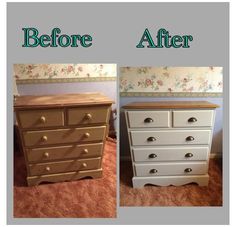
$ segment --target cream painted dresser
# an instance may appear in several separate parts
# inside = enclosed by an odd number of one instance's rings
[[[142,187],[146,184],[160,185],[161,186],[174,185],[178,186],[193,182],[201,186],[207,186],[209,178],[208,172],[209,154],[210,154],[215,114],[215,110],[218,106],[209,102],[201,101],[171,101],[167,102],[159,102],[131,103],[124,106],[130,147],[133,170],[133,187],[137,188]]]
[[[73,94],[40,96],[21,96],[17,97],[14,104],[14,108],[19,129],[27,170],[27,181],[29,186],[38,184],[42,182],[53,182],[74,180],[86,177],[98,178],[102,176],[102,158],[105,140],[109,129],[108,125],[112,100],[99,93],[85,93],[81,94]]]

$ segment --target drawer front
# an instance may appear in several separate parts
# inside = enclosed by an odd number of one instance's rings
[[[101,167],[101,158],[93,158],[93,159],[73,160],[59,162],[55,162],[36,164],[30,164],[29,167],[29,171],[31,176],[49,174],[66,172],[84,170],[97,169]]]
[[[177,145],[184,144],[182,145],[191,144],[208,144],[210,143],[211,135],[211,130],[171,130],[167,131],[163,130],[164,131],[131,131],[131,135],[132,145],[151,145],[149,146],[158,145]]]
[[[207,172],[207,162],[190,162],[186,163],[180,162],[182,163],[168,163],[148,164],[150,163],[144,164],[135,164],[136,177],[137,176],[153,176],[172,175],[189,175],[202,174],[206,174]]]
[[[63,110],[58,109],[54,109],[52,110],[37,110],[19,111],[18,113],[20,124],[22,128],[41,128],[45,127],[62,126],[64,125],[64,114]]]
[[[100,107],[95,107],[77,108],[69,108],[68,111],[68,124],[71,125],[79,125],[90,124],[103,123],[107,123],[109,120],[110,106],[102,106]]]
[[[25,146],[31,146],[46,145],[53,144],[76,143],[85,142],[96,141],[100,141],[104,140],[105,136],[106,126],[101,126],[97,127],[87,127],[83,128],[65,129],[52,130],[36,131],[31,131],[23,132],[23,135]]]
[[[131,128],[134,127],[141,127],[139,128],[146,127],[170,127],[170,112],[168,111],[128,111],[128,117],[129,125]]]
[[[133,153],[134,161],[136,162],[143,161],[147,162],[160,161],[183,161],[196,160],[194,161],[203,160],[207,160],[208,156],[209,149],[206,145],[206,147],[164,147],[158,148],[160,147],[151,148],[153,147],[139,148],[133,148]]]
[[[62,146],[58,147],[42,148],[27,149],[27,153],[28,161],[31,162],[42,162],[55,160],[60,159],[71,159],[82,158],[80,159],[86,158],[97,157],[102,156],[102,152],[103,144],[101,143],[97,143],[93,144],[89,144],[72,146]]]
[[[190,110],[184,111],[181,110],[177,111],[173,111],[173,127],[202,127],[207,126],[209,127],[213,125],[213,121],[214,111],[212,110]]]

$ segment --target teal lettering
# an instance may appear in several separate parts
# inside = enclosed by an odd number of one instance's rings
[[[58,42],[59,46],[64,47],[68,47],[70,45],[71,41],[70,37],[69,36],[64,34],[65,35],[61,35],[58,39]],[[63,43],[63,38],[65,41],[65,43]]]
[[[62,31],[58,28],[53,28],[51,32],[51,35],[43,34],[40,37],[39,32],[36,28],[22,28],[24,35],[24,42],[22,46],[23,47],[35,47],[40,46],[45,48],[46,47],[57,47],[59,46],[64,48],[65,47],[78,47],[79,45],[82,47],[87,48],[93,45],[92,44],[93,39],[91,35],[86,34],[82,36],[78,34],[74,35],[70,35],[64,34],[60,35]]]
[[[165,30],[167,29],[162,28],[157,31],[156,39],[156,44],[155,44],[151,35],[148,29],[146,27],[138,45],[136,45],[136,48],[143,48],[145,47],[143,43],[146,42],[147,42],[147,48],[172,48],[170,47],[177,48],[181,48],[179,47],[185,48],[189,48],[190,46],[189,44],[192,40],[193,42],[193,36],[189,35],[185,35],[181,36],[179,35],[175,35],[173,36],[169,35],[169,31]]]
[[[85,35],[81,37],[81,44],[83,47],[87,47],[86,48],[91,46],[92,45],[91,40],[92,42],[92,37],[89,35]],[[90,42],[91,43],[86,43],[86,42]]]
[[[183,38],[181,36],[178,35],[174,36],[171,40],[171,45],[175,48],[179,48],[183,45],[181,44],[183,43],[177,44],[177,42],[182,42],[183,40]]]
[[[189,42],[193,41],[193,36],[189,35],[185,35],[187,36],[183,36],[184,42],[183,41],[183,46],[181,47],[185,48],[189,48],[190,47],[188,42],[191,41]]]
[[[23,43],[22,47],[37,47],[40,43],[39,39],[38,38],[38,30],[35,28],[22,28],[22,29],[24,32],[24,45]],[[31,38],[34,43],[32,44],[30,44],[30,40]],[[30,32],[32,32],[31,36],[30,33]]]
[[[47,47],[51,44],[49,43],[45,44],[45,42],[50,42],[50,36],[48,35],[42,35],[39,39],[40,45],[43,47]]]
[[[148,29],[146,28],[138,45],[136,45],[136,48],[144,48],[143,42],[146,42],[150,45],[147,45],[147,48],[156,48],[156,47],[150,33]]]

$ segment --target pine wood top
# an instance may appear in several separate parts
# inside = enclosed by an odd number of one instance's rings
[[[66,94],[54,95],[32,96],[22,96],[16,97],[16,99],[14,103],[14,107],[15,109],[28,108],[43,108],[58,107],[73,106],[77,106],[98,105],[110,105],[115,102],[112,101],[112,100],[101,93],[83,93],[79,94]]]
[[[205,101],[160,101],[156,102],[135,102],[127,104],[122,107],[125,109],[191,109],[208,108],[206,109],[218,108],[219,106],[215,104]]]

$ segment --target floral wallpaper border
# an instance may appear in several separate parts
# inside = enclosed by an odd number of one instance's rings
[[[223,90],[223,67],[170,67],[166,66],[164,67],[120,67],[120,79],[119,83],[120,91],[120,96],[138,96],[153,97],[157,96],[161,97],[166,96],[173,97],[218,97],[222,96]]]
[[[120,96],[123,97],[222,97],[223,95],[223,93],[218,93],[196,92],[187,93],[185,92],[171,92],[173,93],[167,92],[157,92],[159,93],[151,92],[120,92]]]
[[[116,64],[13,64],[14,75],[17,84],[25,84],[48,83],[53,83],[74,82],[80,82],[103,81],[116,81]]]

